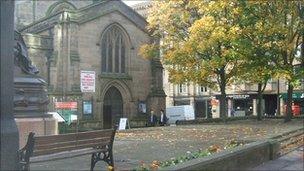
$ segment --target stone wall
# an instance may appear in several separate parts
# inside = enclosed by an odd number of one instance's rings
[[[28,48],[28,52],[31,59],[34,65],[38,67],[39,73],[38,75],[42,77],[46,81],[48,81],[48,57],[49,59],[53,52],[53,46],[52,41],[53,43],[53,38],[49,36],[43,36],[36,34],[32,34],[26,33],[24,34],[23,35],[24,41],[25,41]]]
[[[262,163],[273,159],[277,157],[278,152],[279,148],[278,149],[279,144],[278,142],[266,141],[256,142],[229,150],[206,157],[194,159],[187,162],[176,165],[171,167],[163,168],[163,170],[221,170],[245,170],[252,167],[262,164]]]
[[[142,30],[135,26],[132,22],[122,15],[116,12],[114,12],[92,21],[79,25],[78,36],[78,42],[80,61],[80,70],[95,71],[98,76],[98,79],[96,88],[96,92],[93,96],[99,101],[99,105],[102,106],[103,100],[102,94],[105,93],[107,86],[116,80],[127,92],[121,92],[126,100],[124,106],[126,106],[125,111],[126,116],[136,115],[137,111],[136,104],[138,100],[145,101],[149,93],[151,85],[151,78],[150,61],[142,58],[138,54],[138,50],[143,43],[147,43],[151,41],[149,36]],[[126,65],[127,77],[120,77],[117,75],[101,75],[101,48],[100,43],[103,31],[111,24],[117,24],[123,28],[128,35],[130,39]],[[101,112],[103,110],[96,107],[96,110]],[[85,97],[90,99],[90,94]],[[130,94],[130,97],[129,97],[125,94]]]

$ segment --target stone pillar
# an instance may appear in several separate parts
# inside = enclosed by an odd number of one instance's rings
[[[192,108],[195,108],[195,101],[194,97],[190,97],[190,105],[194,107]]]
[[[69,78],[70,70],[70,46],[69,42],[70,36],[69,21],[69,17],[67,12],[62,12],[59,24],[55,26],[55,38],[54,42],[56,42],[56,47],[55,47],[58,51],[58,55],[56,63],[57,74],[56,79],[57,77],[57,85],[55,85],[55,87],[56,91],[61,93],[64,97],[69,90],[71,86],[69,80],[70,82],[70,76]],[[65,98],[63,99],[64,102]]]
[[[257,116],[257,99],[253,99],[253,115],[256,116]]]
[[[167,93],[166,100],[166,106],[174,106],[174,98],[173,98],[175,95],[175,88],[174,84],[170,83],[167,84],[168,88],[168,92],[165,93]]]
[[[1,117],[1,161],[0,170],[19,170],[17,151],[19,147],[19,141],[18,130],[16,124],[14,120],[13,111],[13,99],[14,91],[13,87],[14,56],[13,52],[14,42],[14,1],[0,1],[1,17],[0,19],[1,23],[1,55],[0,60],[1,68],[1,99],[0,103]]]
[[[72,73],[72,79],[70,79],[71,89],[72,92],[81,92],[80,87],[80,56],[78,50],[78,24],[70,22],[70,36],[68,36],[69,40],[70,48],[70,60],[71,68],[70,72]]]
[[[151,85],[152,84],[149,96],[147,102],[148,100],[148,113],[152,108],[156,115],[160,114],[160,110],[165,109],[166,107],[166,95],[163,89],[163,68],[161,63],[159,59],[152,59],[151,64],[152,81]]]
[[[233,108],[233,99],[228,99],[227,102],[228,105],[227,106],[228,112],[227,110],[228,116],[229,117],[231,117],[231,112]]]
[[[284,106],[285,105],[284,100],[283,98],[280,98],[280,107],[281,113],[279,114],[284,115],[286,113],[284,109],[285,109]]]

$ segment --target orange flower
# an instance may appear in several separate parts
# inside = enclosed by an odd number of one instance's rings
[[[220,150],[220,146],[216,145],[213,145],[209,147],[208,150],[211,154],[212,153],[219,152]]]

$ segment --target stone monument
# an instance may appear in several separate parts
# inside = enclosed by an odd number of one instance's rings
[[[15,42],[14,51],[14,92],[14,114],[17,125],[19,129],[19,142],[21,147],[26,143],[28,132],[35,132],[36,135],[44,135],[57,134],[58,130],[57,122],[52,116],[47,114],[47,106],[49,102],[47,94],[46,83],[42,78],[37,75],[38,70],[32,63],[29,57],[26,45],[22,37],[21,33],[15,31],[14,38]]]

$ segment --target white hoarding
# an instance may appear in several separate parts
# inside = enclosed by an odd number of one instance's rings
[[[81,92],[95,92],[95,71],[81,71]]]

